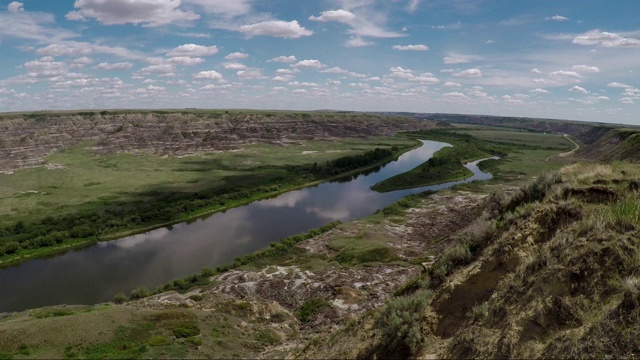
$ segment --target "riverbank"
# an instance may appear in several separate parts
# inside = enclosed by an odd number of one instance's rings
[[[272,187],[269,183],[260,185],[260,189],[266,189],[266,191],[253,194],[242,196],[235,198],[226,197],[223,205],[216,205],[181,214],[176,214],[174,218],[169,221],[159,222],[130,229],[111,233],[102,233],[86,238],[66,240],[61,244],[33,249],[24,249],[15,254],[6,254],[0,257],[0,266],[7,266],[42,257],[53,256],[72,250],[90,246],[102,241],[109,241],[150,231],[184,222],[190,222],[198,219],[245,205],[257,201],[274,197],[293,190],[312,187],[325,182],[336,180],[372,170],[397,158],[405,153],[421,146],[419,141],[413,139],[413,145],[400,148],[396,147],[388,156],[364,166],[349,170],[314,181],[305,181],[306,174],[303,172],[294,177],[289,177],[288,182],[277,181],[274,185],[277,190],[269,191]],[[247,193],[241,190],[240,193]]]

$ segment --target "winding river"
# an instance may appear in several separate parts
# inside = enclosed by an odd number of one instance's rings
[[[438,190],[469,181],[490,179],[491,175],[478,170],[477,161],[464,165],[475,173],[468,179],[436,185],[384,193],[373,192],[370,187],[380,181],[413,168],[427,160],[438,150],[449,145],[441,142],[424,141],[422,146],[406,153],[376,171],[349,177],[339,181],[323,183],[317,186],[288,192],[274,198],[258,201],[189,223],[182,223],[141,234],[98,244],[45,259],[36,259],[0,270],[0,312],[18,311],[30,308],[60,304],[92,304],[111,300],[114,294],[121,292],[128,294],[132,290],[141,286],[152,289],[173,279],[197,273],[204,267],[211,267],[230,262],[237,256],[251,253],[285,237],[307,231],[335,220],[346,221],[366,216],[408,195],[428,190]]]

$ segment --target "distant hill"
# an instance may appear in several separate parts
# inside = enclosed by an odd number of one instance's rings
[[[334,138],[354,138],[392,135],[401,131],[421,130],[436,127],[434,122],[425,122],[414,118],[360,113],[261,111],[242,110],[236,111],[187,109],[183,110],[118,110],[102,111],[10,113],[0,114],[0,171],[8,171],[23,167],[43,165],[47,154],[84,141],[98,141],[94,149],[95,153],[133,152],[141,151],[161,155],[185,155],[201,152],[235,149],[240,145],[259,141],[280,144],[305,140],[328,140]]]

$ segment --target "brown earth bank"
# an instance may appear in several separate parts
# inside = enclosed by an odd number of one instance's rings
[[[304,140],[329,140],[337,138],[351,138],[392,135],[398,132],[434,128],[434,122],[407,117],[388,116],[357,113],[315,113],[212,111],[143,111],[128,110],[124,111],[76,112],[42,112],[19,114],[12,113],[0,114],[0,171],[10,171],[24,167],[41,166],[45,164],[44,157],[53,152],[84,141],[96,141],[93,151],[98,154],[107,154],[119,152],[146,152],[159,155],[187,155],[203,152],[235,149],[239,146],[259,141],[277,144],[293,143]]]

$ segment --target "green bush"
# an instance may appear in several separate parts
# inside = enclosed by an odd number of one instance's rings
[[[198,302],[204,299],[204,295],[200,294],[197,294],[189,296],[189,300],[190,299],[194,301]]]
[[[116,304],[121,304],[127,301],[128,299],[125,294],[121,293],[117,293],[113,298],[113,302]]]
[[[467,316],[471,321],[476,322],[481,321],[487,318],[489,313],[488,304],[489,303],[485,302],[484,303],[476,305],[470,309],[468,313],[467,312]]]
[[[149,296],[151,294],[150,293],[145,287],[141,287],[137,289],[136,289],[131,292],[130,299],[134,300],[137,299],[141,299]]]
[[[20,244],[17,242],[9,242],[4,245],[4,253],[7,254],[13,254],[17,252],[20,248]]]
[[[417,355],[423,347],[426,340],[427,331],[425,327],[425,310],[432,295],[432,291],[422,291],[407,297],[397,297],[392,300],[375,315],[375,324],[382,334],[381,341],[376,352],[382,357],[391,356],[405,358]]]
[[[18,352],[17,352],[19,355],[28,356],[31,354],[31,351],[26,343],[21,343],[18,349]]]
[[[319,312],[322,308],[330,308],[331,306],[328,301],[319,298],[315,298],[306,301],[296,313],[296,317],[302,322],[307,322],[311,320],[315,314]]]
[[[155,335],[157,336],[153,336],[147,341],[147,345],[152,346],[164,346],[169,344],[169,340],[164,336],[160,335]]]
[[[173,329],[172,330],[173,335],[177,338],[187,338],[195,336],[200,334],[200,330],[197,325],[198,324],[189,323],[185,323]]]

